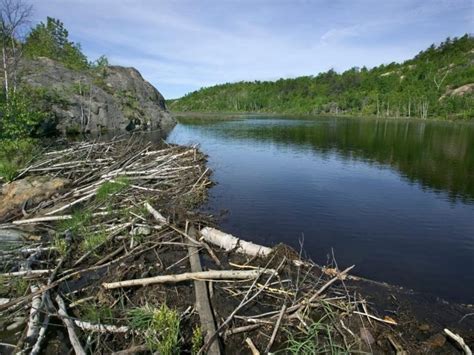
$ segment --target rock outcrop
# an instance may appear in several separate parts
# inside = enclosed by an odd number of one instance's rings
[[[97,132],[105,130],[161,129],[167,130],[174,125],[175,121],[166,108],[164,99],[157,89],[144,79],[136,69],[114,66],[92,70],[80,71],[68,69],[62,64],[47,58],[38,58],[23,62],[21,72],[22,84],[40,90],[48,103],[48,111],[52,112],[52,119],[49,126],[63,133]]]
[[[36,177],[28,177],[3,185],[0,189],[0,221],[4,220],[10,215],[16,212],[26,205],[29,204],[35,205],[47,199],[67,186],[69,182],[69,180],[62,178],[53,178],[46,176],[40,176]]]

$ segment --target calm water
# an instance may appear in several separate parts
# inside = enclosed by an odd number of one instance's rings
[[[340,267],[356,264],[356,274],[437,295],[453,301],[474,303],[474,125],[397,120],[341,119],[324,119],[304,120],[257,117],[231,120],[211,120],[185,119],[168,136],[169,141],[181,144],[200,144],[201,149],[209,155],[209,163],[214,172],[213,180],[218,184],[210,190],[210,200],[205,208],[216,215],[227,210],[220,221],[222,229],[243,238],[268,245],[284,242],[298,249],[300,240],[304,239],[304,252],[316,262],[322,264],[327,261],[332,249]]]

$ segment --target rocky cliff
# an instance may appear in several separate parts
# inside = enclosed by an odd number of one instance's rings
[[[83,71],[72,70],[57,62],[47,58],[38,58],[22,63],[21,73],[22,85],[27,86],[40,93],[43,106],[47,105],[47,109],[51,114],[49,129],[53,128],[63,133],[98,132],[106,130],[162,129],[168,131],[176,122],[166,108],[164,99],[160,92],[144,79],[136,69],[117,66],[111,66]]]

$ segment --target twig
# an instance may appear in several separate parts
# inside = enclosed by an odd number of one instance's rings
[[[251,339],[247,337],[245,340],[245,341],[250,349],[252,353],[252,355],[260,355],[260,353],[253,343]]]
[[[392,320],[387,320],[371,315],[367,313],[357,311],[353,311],[354,314],[357,314],[365,316],[373,319],[383,323],[393,325],[397,325],[398,323]]]
[[[274,328],[269,342],[266,348],[265,353],[269,353],[273,344],[273,341],[274,343],[278,331],[282,320],[285,313],[287,307],[285,303],[281,309],[281,310]]]

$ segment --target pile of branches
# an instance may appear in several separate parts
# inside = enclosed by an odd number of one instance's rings
[[[321,268],[301,258],[300,254],[284,246],[269,248],[244,241],[210,227],[210,219],[194,210],[205,199],[207,187],[211,184],[205,158],[195,147],[181,147],[149,142],[139,136],[121,140],[73,143],[63,149],[48,152],[21,172],[21,177],[40,175],[66,178],[69,182],[68,189],[36,205],[23,209],[23,216],[2,227],[15,228],[28,236],[21,245],[2,252],[0,285],[0,317],[11,332],[0,332],[1,345],[8,351],[37,354],[43,351],[66,353],[70,349],[58,340],[66,334],[76,354],[153,352],[164,353],[241,353],[243,344],[254,354],[282,349],[292,353],[370,351],[375,327],[392,327],[397,323],[389,317],[378,317],[369,313],[366,303],[348,290],[344,284],[352,267],[342,271],[335,267]],[[391,336],[387,340],[400,351],[400,341]]]

